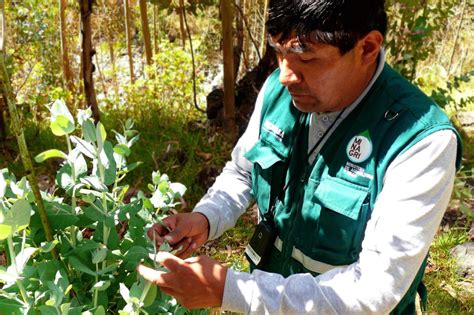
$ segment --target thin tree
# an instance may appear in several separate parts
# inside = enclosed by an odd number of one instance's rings
[[[182,47],[185,48],[186,36],[184,18],[184,0],[179,0],[179,6],[176,10],[179,16],[180,25],[181,39],[182,43]]]
[[[145,48],[146,62],[149,65],[153,64],[152,63],[152,52],[150,34],[147,11],[147,5],[146,0],[139,0],[140,13],[141,19],[142,28],[144,44]]]
[[[234,62],[233,47],[232,24],[234,17],[234,11],[233,4],[227,0],[223,0],[221,3],[222,29],[223,43],[223,53],[224,75],[224,119],[226,130],[231,140],[234,140],[236,136],[235,109],[235,96],[234,85],[235,81],[234,74]]]
[[[127,49],[129,61],[130,79],[131,83],[133,83],[135,79],[134,76],[134,72],[133,57],[132,53],[131,32],[131,17],[130,10],[128,2],[128,0],[124,0],[125,25],[126,37],[127,45]]]
[[[100,119],[100,113],[98,107],[94,86],[93,75],[94,67],[92,59],[95,52],[92,46],[92,33],[91,20],[93,0],[77,0],[79,1],[81,16],[82,53],[81,56],[82,74],[84,85],[84,90],[87,106],[91,108],[94,119],[97,123]]]
[[[65,84],[68,90],[74,95],[74,84],[73,75],[70,66],[67,38],[66,16],[65,12],[67,5],[67,0],[59,0],[60,22],[60,34],[61,50],[62,64],[63,76]]]
[[[265,54],[265,52],[267,40],[267,33],[265,25],[268,15],[268,9],[269,1],[271,0],[264,0],[264,9],[263,14],[264,12],[262,27],[260,47],[260,56],[266,55]]]
[[[155,54],[159,54],[158,37],[159,32],[158,27],[158,7],[159,6],[155,5],[153,7],[153,24],[154,42],[154,46]]]
[[[33,166],[30,154],[28,150],[21,122],[17,111],[15,98],[6,66],[5,57],[5,49],[4,45],[6,41],[6,27],[4,11],[4,0],[0,0],[0,83],[1,93],[3,97],[3,101],[7,104],[10,115],[10,125],[16,137],[22,162],[31,188],[33,192],[41,221],[47,241],[53,241],[52,231],[41,195],[38,184],[34,167]],[[53,250],[53,256],[57,259],[57,254],[55,250]]]

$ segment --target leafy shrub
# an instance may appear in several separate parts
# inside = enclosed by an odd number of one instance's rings
[[[94,125],[90,111],[79,111],[77,118],[78,127],[63,101],[56,101],[51,107],[50,128],[55,135],[66,138],[68,150],[64,152],[56,149],[48,150],[36,156],[35,160],[39,163],[52,158],[64,160],[56,175],[57,189],[53,192],[42,192],[42,197],[54,237],[52,242],[46,242],[44,231],[45,227],[38,214],[38,207],[25,177],[18,181],[6,168],[0,171],[0,248],[8,254],[8,265],[0,267],[0,310],[5,314],[94,314],[117,313],[122,314],[155,313],[186,313],[187,310],[178,305],[174,299],[161,293],[157,287],[138,277],[135,268],[142,260],[158,269],[152,257],[158,250],[153,243],[145,237],[146,229],[161,219],[184,193],[186,189],[182,184],[170,182],[167,175],[153,172],[148,195],[141,191],[127,203],[129,187],[120,183],[140,163],[128,163],[127,158],[139,136],[130,120],[124,124],[122,134],[114,130],[116,145],[108,140],[106,130],[100,122]],[[171,250],[165,244],[161,250]]]

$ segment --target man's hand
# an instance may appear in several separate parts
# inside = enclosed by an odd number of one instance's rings
[[[214,260],[206,256],[202,256],[194,257],[183,260],[167,252],[159,252],[156,259],[160,264],[169,270],[169,272],[159,271],[152,269],[142,265],[138,266],[137,270],[139,274],[149,281],[160,287],[162,291],[176,298],[179,303],[187,308],[220,307],[222,304],[227,268]]]
[[[165,240],[176,249],[180,249],[176,255],[181,258],[185,258],[187,257],[201,246],[207,241],[209,232],[209,224],[207,218],[201,213],[194,212],[192,213],[183,213],[170,216],[166,218],[162,221],[165,226],[161,224],[156,224],[148,231],[148,235],[151,240],[154,240],[159,247]]]

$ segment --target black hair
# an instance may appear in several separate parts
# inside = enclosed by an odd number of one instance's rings
[[[304,46],[305,41],[310,40],[316,42],[328,44],[338,47],[342,54],[346,53],[354,47],[357,41],[371,31],[376,30],[385,36],[387,25],[387,16],[384,7],[384,0],[271,0],[269,6],[268,15],[268,19],[266,24],[269,35],[274,36],[280,35],[280,42],[287,40],[291,33],[295,32],[298,38]]]

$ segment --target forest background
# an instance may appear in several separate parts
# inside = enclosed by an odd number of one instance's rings
[[[63,102],[74,117],[82,110],[91,105],[93,121],[100,121],[106,130],[124,130],[124,134],[136,135],[132,128],[141,134],[132,151],[123,146],[116,149],[129,160],[141,163],[123,181],[127,187],[122,199],[129,200],[142,191],[148,191],[153,172],[157,170],[187,187],[187,193],[176,206],[177,211],[190,211],[211,184],[229,157],[233,145],[246,126],[257,92],[266,76],[275,66],[273,53],[267,48],[264,25],[267,0],[204,1],[184,0],[58,0],[0,1],[6,24],[2,37],[2,95],[0,102],[0,169],[6,168],[18,177],[28,175],[31,184],[31,171],[25,163],[19,143],[23,137],[30,156],[34,157],[47,149],[56,148],[67,150],[69,144],[66,138],[55,137],[50,130],[51,103]],[[474,297],[465,293],[466,280],[456,272],[455,262],[450,253],[453,247],[474,239],[474,201],[472,192],[474,159],[474,118],[470,118],[474,109],[473,57],[474,6],[465,0],[387,0],[390,27],[385,44],[388,63],[434,99],[448,114],[463,138],[465,150],[462,170],[458,172],[451,202],[433,245],[427,267],[426,282],[430,293],[428,312],[443,314],[472,314],[474,310]],[[200,250],[237,269],[248,269],[242,250],[253,230],[255,211],[252,207],[234,229],[219,240],[207,244]],[[34,163],[32,169],[42,191],[56,191],[62,188],[55,174],[63,165],[63,159],[54,156],[43,163]],[[0,265],[7,266],[12,256],[5,244]],[[99,302],[95,302],[91,310],[97,313]]]

